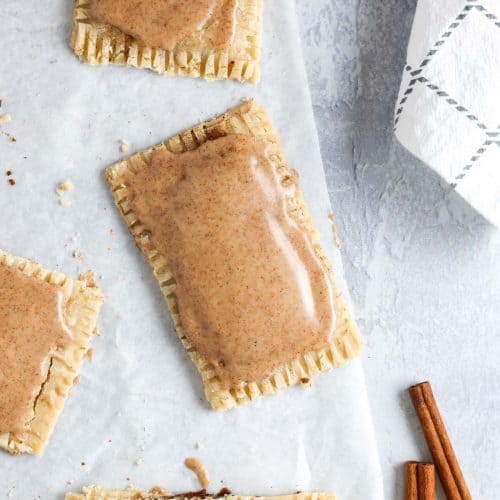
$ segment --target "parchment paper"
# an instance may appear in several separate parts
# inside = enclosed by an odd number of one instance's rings
[[[306,490],[335,491],[341,500],[383,498],[377,453],[360,361],[318,377],[309,391],[294,387],[275,397],[268,397],[235,411],[214,414],[207,406],[198,374],[176,336],[156,282],[113,205],[103,177],[104,168],[125,155],[119,151],[119,139],[130,141],[132,152],[146,148],[183,129],[226,110],[244,98],[256,97],[268,108],[283,141],[290,163],[300,172],[303,189],[337,272],[341,274],[339,254],[332,245],[331,226],[327,216],[330,208],[300,46],[294,3],[289,0],[266,1],[262,83],[255,87],[229,82],[213,82],[167,78],[147,71],[113,67],[91,67],[81,64],[68,49],[73,2],[69,0],[35,1],[3,0],[0,12],[0,97],[3,101],[1,113],[9,112],[14,120],[0,130],[15,135],[17,143],[2,134],[0,140],[0,248],[74,275],[89,268],[98,274],[106,299],[100,320],[100,336],[94,340],[94,360],[85,363],[79,384],[73,389],[43,458],[0,456],[0,495],[18,499],[62,499],[65,491],[76,490],[87,484],[121,487],[130,483],[145,488],[163,484],[173,492],[199,488],[193,474],[183,466],[184,457],[196,455],[204,461],[212,478],[212,490],[225,486],[240,494],[275,494]],[[60,206],[54,190],[58,182],[71,179],[76,189],[65,196],[74,202],[70,207]],[[12,170],[17,184],[11,188],[3,171]],[[72,257],[75,251],[85,254],[84,262]]]

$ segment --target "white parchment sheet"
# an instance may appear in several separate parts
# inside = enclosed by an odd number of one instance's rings
[[[0,498],[62,500],[65,491],[91,484],[120,487],[132,484],[146,488],[162,484],[172,492],[199,488],[193,474],[183,466],[184,458],[192,455],[202,458],[211,476],[213,491],[225,486],[240,494],[275,494],[306,490],[335,491],[341,500],[383,499],[376,447],[360,361],[318,377],[310,390],[294,388],[239,409],[223,413],[212,413],[204,398],[201,380],[175,334],[158,287],[144,259],[114,207],[103,174],[105,167],[124,156],[119,150],[119,139],[126,139],[132,145],[129,154],[157,143],[165,138],[240,103],[241,98],[256,97],[267,108],[281,136],[290,163],[299,171],[305,196],[337,272],[341,271],[339,256],[332,243],[328,197],[300,47],[294,4],[291,0],[266,1],[261,83],[254,87],[233,82],[213,82],[163,77],[148,71],[114,67],[89,67],[79,62],[68,47],[73,4],[72,0],[2,0],[0,12],[0,83],[1,113],[11,113],[13,121],[0,130],[15,135],[17,143],[0,134],[0,248],[74,275],[89,268],[96,272],[106,297],[100,320],[100,336],[93,341],[94,359],[83,366],[80,383],[74,387],[43,457],[13,457],[0,452]],[[59,205],[55,189],[57,183],[70,178],[76,188],[65,196],[74,202],[69,208]],[[13,170],[17,184],[11,188],[3,172]],[[75,250],[86,255],[83,263],[71,255]]]

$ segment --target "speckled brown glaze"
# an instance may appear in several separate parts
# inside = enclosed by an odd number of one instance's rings
[[[215,34],[211,41],[213,47],[227,47],[232,41],[234,34],[236,0],[90,0],[89,17],[93,20],[115,26],[125,33],[135,38],[143,45],[171,50],[183,39],[201,30],[207,25],[216,23],[217,27]]]
[[[51,358],[57,349],[71,341],[71,332],[64,323],[63,312],[63,296],[61,288],[26,275],[17,269],[0,264],[0,432],[22,432],[33,413],[34,402],[47,376]]]
[[[335,326],[332,284],[327,270],[313,248],[309,235],[290,214],[288,201],[297,192],[297,175],[281,178],[268,156],[266,146],[251,136],[235,134],[208,141],[195,150],[177,154],[164,150],[154,151],[151,166],[140,170],[137,174],[129,173],[126,182],[132,193],[131,208],[150,235],[149,245],[164,255],[176,282],[176,293],[183,332],[188,340],[207,361],[211,363],[225,388],[234,388],[247,381],[262,380],[278,366],[296,359],[299,355],[320,349],[328,345]]]

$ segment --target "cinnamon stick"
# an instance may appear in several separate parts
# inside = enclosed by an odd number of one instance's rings
[[[405,500],[435,500],[435,478],[434,465],[435,464],[411,461],[405,463]]]
[[[417,462],[411,461],[413,462],[405,462],[405,500],[419,500],[418,495],[417,467]]]
[[[418,500],[435,500],[435,469],[434,464],[430,463],[417,463]]]
[[[450,500],[473,500],[464,478],[447,432],[438,408],[429,382],[424,382],[408,388],[414,406],[419,419],[438,474],[447,497]]]

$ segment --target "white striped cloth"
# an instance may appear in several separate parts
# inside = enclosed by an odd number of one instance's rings
[[[419,0],[408,48],[407,59],[395,112],[395,132],[398,139],[407,149],[437,172],[464,198],[489,221],[500,228],[500,0]]]

